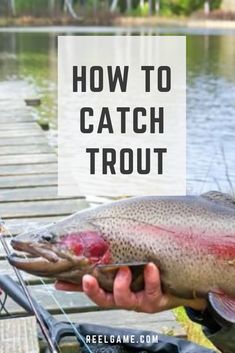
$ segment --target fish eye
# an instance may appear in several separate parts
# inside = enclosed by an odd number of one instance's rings
[[[41,240],[45,241],[50,242],[54,239],[55,235],[52,233],[46,233],[48,234],[44,234],[41,236]]]

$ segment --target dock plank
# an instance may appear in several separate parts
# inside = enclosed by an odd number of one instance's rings
[[[43,174],[49,174],[53,173],[53,174],[57,173],[57,163],[53,163],[49,162],[51,163],[30,164],[12,165],[7,165],[0,166],[0,176],[5,176],[22,175]]]
[[[56,173],[52,173],[50,174],[45,174],[39,175],[41,174],[23,175],[14,175],[9,178],[8,176],[4,176],[0,177],[0,189],[8,188],[13,187],[11,188],[30,187],[41,186],[46,185],[53,186],[57,186],[57,175]]]
[[[46,284],[42,285],[35,285],[29,286],[30,292],[31,294],[38,303],[42,305],[50,312],[57,315],[62,313],[61,308],[62,308],[68,313],[84,312],[88,311],[101,310],[101,308],[98,308],[96,304],[91,301],[85,294],[77,292],[68,292],[60,291],[56,290],[53,284]],[[11,299],[7,303],[7,308],[11,314],[15,315],[24,314],[24,309],[20,307],[15,303]]]
[[[0,156],[2,155],[6,156],[7,155],[16,155],[33,154],[37,154],[52,153],[53,150],[52,149],[50,146],[42,144],[40,145],[39,143],[38,145],[34,144],[36,145],[32,145],[31,144],[30,149],[28,145],[14,146],[0,146]]]
[[[59,199],[57,200],[73,199],[72,197],[67,197],[63,196],[63,197],[58,196],[57,191],[57,187],[55,186],[38,186],[40,187],[29,188],[29,187],[14,189],[9,188],[7,189],[2,189],[0,193],[0,202],[5,203],[3,202],[22,201],[29,201],[48,200]],[[74,199],[79,199],[78,198],[78,197],[74,197]]]
[[[39,128],[29,128],[31,129],[23,130],[1,130],[0,133],[0,138],[16,137],[20,137],[19,136],[23,138],[23,137],[32,136],[40,136],[41,134],[40,130],[37,129]]]
[[[5,123],[0,121],[1,122],[0,127],[0,131],[4,131],[5,130],[7,131],[12,130],[20,130],[35,129],[39,129],[40,132],[40,128],[39,125],[35,122],[30,121],[26,122],[18,122]]]
[[[23,232],[38,228],[40,226],[48,224],[59,220],[65,217],[63,216],[65,215],[58,215],[56,216],[39,216],[27,218],[13,219],[9,219],[5,221],[7,228],[7,230],[14,236]]]
[[[25,123],[29,122],[30,123],[36,120],[32,120],[32,119],[30,116],[26,115],[24,110],[22,110],[22,116],[20,111],[13,113],[15,114],[11,113],[9,115],[9,112],[5,110],[1,110],[0,123],[1,124],[9,124],[21,123]]]
[[[11,157],[7,156],[0,156],[0,165],[8,165],[27,164],[32,164],[45,163],[56,162],[57,160],[57,158],[55,154],[53,153],[46,153],[44,154],[38,154],[18,155],[12,155]]]
[[[7,219],[11,218],[13,219],[26,217],[45,216],[67,215],[87,207],[88,206],[86,201],[82,199],[70,199],[61,201],[61,200],[37,201],[18,202],[0,203],[0,213],[2,218]]]
[[[1,320],[0,323],[0,353],[39,353],[40,349],[39,350],[39,345],[37,331],[37,325],[35,317],[29,317],[25,318],[19,318],[12,320],[13,319]]]
[[[38,135],[35,139],[35,136],[24,136],[24,138],[16,136],[17,137],[13,136],[5,137],[0,139],[0,146],[12,146],[17,145],[15,146],[24,145],[31,145],[29,146],[36,144],[46,144],[48,143],[46,137],[42,135]]]

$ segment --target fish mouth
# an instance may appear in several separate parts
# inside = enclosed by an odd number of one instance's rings
[[[65,259],[61,259],[55,263],[56,262],[51,262],[46,259],[47,258],[41,257],[25,258],[20,256],[16,254],[12,254],[8,256],[9,263],[19,269],[29,273],[33,275],[48,277],[55,277],[57,273],[69,271],[72,267],[70,262],[69,261]]]
[[[78,258],[75,264],[74,259],[70,259],[69,256],[61,256],[57,253],[55,251],[50,244],[44,244],[25,242],[21,242],[16,240],[12,240],[11,244],[14,250],[25,253],[24,255],[13,253],[8,256],[9,263],[19,269],[29,273],[33,275],[49,277],[56,277],[57,274],[65,273],[73,269],[79,264]]]

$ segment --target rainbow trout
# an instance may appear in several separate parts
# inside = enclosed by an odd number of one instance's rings
[[[37,276],[51,277],[64,281],[81,284],[82,276],[87,273],[92,274],[97,278],[101,286],[108,291],[112,291],[113,282],[117,269],[125,263],[130,266],[133,275],[132,288],[135,292],[144,287],[143,274],[143,265],[151,260],[159,267],[163,291],[181,298],[208,298],[215,309],[226,319],[235,323],[235,202],[227,195],[216,192],[210,192],[201,196],[169,197],[137,197],[106,204],[92,209],[81,211],[58,222],[18,236],[12,242],[12,246],[16,250],[28,253],[31,257],[25,258],[15,254],[11,255],[9,259],[10,263],[20,269]]]

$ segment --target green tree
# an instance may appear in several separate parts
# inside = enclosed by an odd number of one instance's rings
[[[204,8],[204,5],[207,0],[162,0],[161,3],[161,7],[164,13],[165,12],[170,12],[179,15],[189,15],[193,12]],[[210,7],[212,9],[218,8],[220,6],[221,0],[209,0],[209,1]]]

